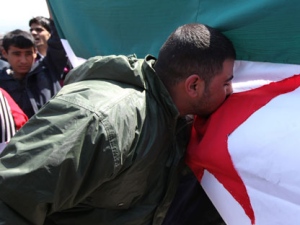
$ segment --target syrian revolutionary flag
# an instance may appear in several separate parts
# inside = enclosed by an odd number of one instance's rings
[[[300,225],[300,177],[298,173],[300,169],[300,118],[300,92],[299,88],[300,60],[300,5],[298,0],[253,0],[249,1],[231,0],[173,0],[168,1],[154,0],[150,1],[142,0],[47,0],[59,33],[64,41],[76,65],[76,57],[87,58],[97,55],[124,54],[135,54],[141,58],[148,54],[157,55],[161,46],[171,32],[179,26],[188,23],[199,22],[219,29],[232,40],[237,52],[237,60],[235,64],[233,85],[235,93],[206,121],[196,118],[187,154],[187,161],[199,179],[204,189],[228,225],[287,225]]]

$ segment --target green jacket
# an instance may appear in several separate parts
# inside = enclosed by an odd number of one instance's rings
[[[71,71],[66,79],[66,86],[31,119],[14,137],[1,155],[0,164],[0,225],[44,224],[49,225],[124,225],[161,224],[176,190],[178,174],[183,165],[182,160],[189,133],[189,121],[185,118],[179,118],[179,113],[163,84],[152,69],[155,59],[148,55],[145,60],[139,60],[134,57],[116,56],[90,58],[86,63]]]

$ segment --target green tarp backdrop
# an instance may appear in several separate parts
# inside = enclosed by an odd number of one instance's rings
[[[68,40],[76,55],[83,58],[87,58],[97,55],[122,54],[136,54],[141,58],[148,54],[157,55],[160,47],[171,32],[180,25],[187,23],[199,22],[218,28],[232,40],[237,50],[238,59],[244,60],[296,64],[300,64],[300,0],[294,0],[184,0],[69,0],[48,0],[49,6],[61,37]]]

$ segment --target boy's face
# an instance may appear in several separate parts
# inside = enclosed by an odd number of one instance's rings
[[[24,48],[19,48],[14,46],[10,46],[7,52],[3,49],[3,54],[11,66],[13,71],[16,76],[20,78],[23,77],[30,71],[33,64],[37,55],[36,53],[36,49],[34,47]]]

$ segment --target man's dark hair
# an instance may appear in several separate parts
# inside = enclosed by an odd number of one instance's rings
[[[29,21],[29,26],[30,26],[35,23],[36,24],[40,25],[44,28],[50,33],[51,33],[50,19],[42,16],[38,16],[33,18]]]
[[[6,34],[3,39],[3,44],[2,44],[5,51],[8,52],[8,50],[10,46],[14,46],[22,49],[26,48],[35,47],[35,44],[33,36],[29,33],[29,32],[18,29],[16,29]]]
[[[236,59],[236,53],[232,42],[223,34],[218,30],[202,24],[193,23],[181,26],[174,31],[168,38],[161,48],[158,57],[157,61],[154,66],[154,68],[166,87],[170,87],[182,80],[193,74],[198,74],[208,85],[212,77],[213,77],[222,70],[223,62],[227,59]]]

